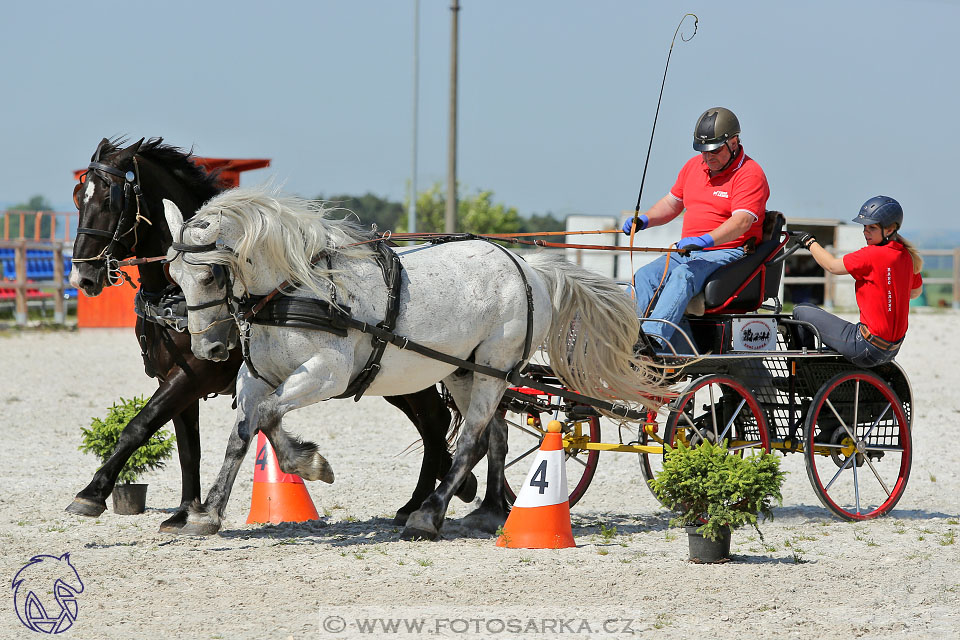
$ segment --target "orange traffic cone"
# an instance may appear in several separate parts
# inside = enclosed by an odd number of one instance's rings
[[[548,428],[537,455],[502,530],[502,534],[495,545],[510,548],[537,548],[556,549],[576,546],[572,533],[562,437],[560,432],[563,427],[559,421],[553,420],[548,424]]]
[[[282,473],[272,447],[262,432],[259,432],[256,453],[251,507],[246,523],[261,523],[300,522],[319,519],[319,515],[303,481],[298,475]]]

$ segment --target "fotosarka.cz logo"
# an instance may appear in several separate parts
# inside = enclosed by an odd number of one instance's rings
[[[33,631],[48,634],[59,634],[70,628],[76,620],[78,612],[77,595],[83,592],[84,586],[77,571],[71,563],[69,553],[65,553],[61,556],[39,555],[32,557],[28,563],[20,569],[14,577],[11,586],[14,593],[14,604],[17,615],[22,624]]]

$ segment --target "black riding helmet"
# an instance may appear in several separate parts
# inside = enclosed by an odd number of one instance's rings
[[[727,140],[740,134],[740,124],[735,114],[728,109],[721,107],[716,107],[706,110],[697,121],[693,138],[693,148],[699,152],[713,151],[726,144]]]
[[[902,226],[903,212],[901,205],[893,198],[886,196],[875,196],[866,201],[853,221],[862,225],[877,224],[883,229],[895,224],[898,230]]]

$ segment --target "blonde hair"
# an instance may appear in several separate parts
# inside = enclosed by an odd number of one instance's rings
[[[924,262],[923,258],[919,253],[915,246],[904,238],[897,232],[891,240],[901,243],[909,254],[913,262],[913,269],[914,273],[920,273],[922,270]]]

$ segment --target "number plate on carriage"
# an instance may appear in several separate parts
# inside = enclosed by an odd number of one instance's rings
[[[768,351],[775,350],[777,342],[777,322],[775,318],[750,317],[752,318],[732,318],[732,327],[733,351]]]

